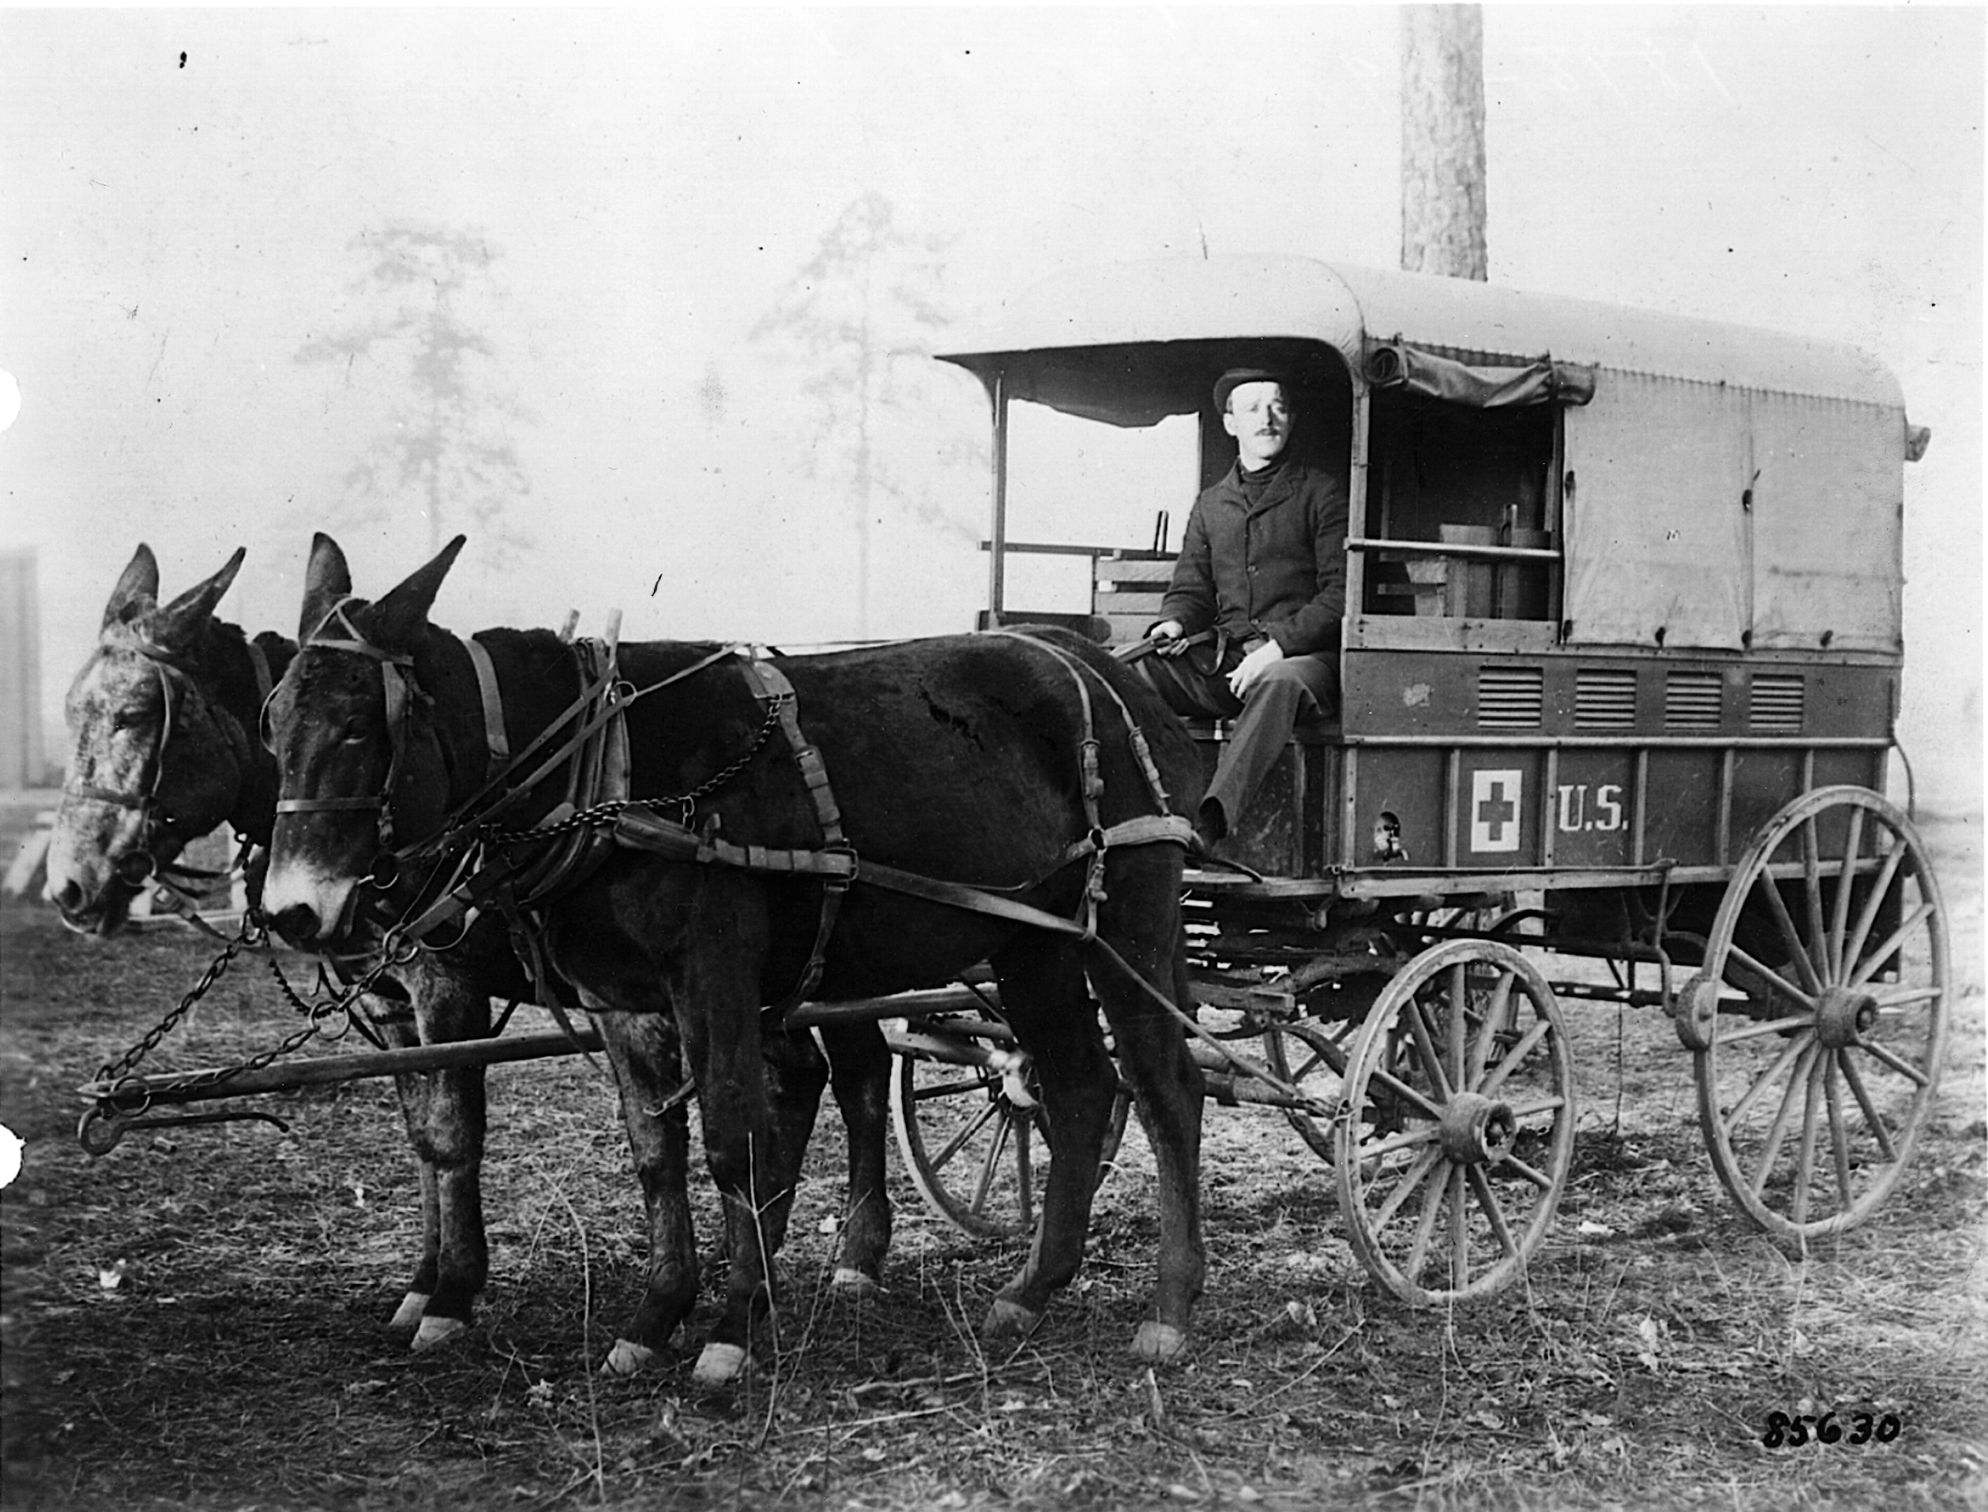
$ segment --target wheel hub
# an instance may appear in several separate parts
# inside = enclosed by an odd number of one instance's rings
[[[1818,1001],[1816,1029],[1818,1041],[1827,1048],[1842,1048],[1861,1044],[1864,1037],[1876,1027],[1879,1015],[1877,1000],[1868,993],[1844,987],[1830,987],[1825,990]]]
[[[1511,1149],[1517,1134],[1516,1120],[1509,1105],[1473,1092],[1455,1094],[1444,1108],[1439,1126],[1439,1137],[1445,1151],[1454,1161],[1464,1164],[1484,1164],[1504,1157]]]

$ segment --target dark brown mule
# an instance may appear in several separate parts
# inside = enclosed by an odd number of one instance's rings
[[[1095,717],[1104,827],[1153,812],[1149,786],[1130,749],[1123,708],[1144,728],[1172,803],[1192,813],[1202,781],[1188,737],[1139,680],[1083,642],[994,635],[944,638],[770,663],[793,687],[800,726],[824,759],[849,842],[880,879],[889,868],[988,889],[1020,907],[1005,917],[876,886],[859,869],[829,941],[815,998],[844,1001],[940,984],[982,959],[994,966],[1006,1014],[1037,1065],[1057,1151],[1033,1248],[986,1317],[991,1335],[1027,1330],[1078,1267],[1115,1080],[1085,985],[1089,966],[1159,1162],[1162,1244],[1154,1311],[1133,1346],[1150,1359],[1178,1354],[1204,1274],[1197,1192],[1201,1082],[1177,1021],[1129,973],[1187,1001],[1178,897],[1184,851],[1176,842],[1114,845],[1105,853],[1094,943],[1017,917],[1027,907],[1075,918],[1090,878],[1071,852],[1090,826],[1081,792],[1087,700]],[[548,955],[596,1018],[622,1086],[623,1109],[650,1216],[648,1292],[615,1355],[641,1358],[662,1345],[695,1302],[698,1278],[685,1198],[685,1138],[654,1113],[667,1087],[657,1068],[674,1018],[697,1083],[708,1165],[724,1199],[730,1266],[726,1309],[699,1361],[699,1380],[718,1384],[737,1375],[766,1296],[763,1243],[775,1244],[806,1128],[773,1118],[758,1069],[762,1005],[782,1000],[803,975],[823,912],[820,882],[620,846],[544,912]],[[342,941],[381,841],[368,802],[384,804],[401,837],[433,834],[473,788],[463,777],[482,727],[476,685],[462,642],[429,624],[428,612],[461,540],[375,603],[351,598],[343,554],[320,536],[307,575],[302,648],[269,706],[283,789],[266,897],[272,920],[293,940],[321,947]],[[800,854],[820,847],[823,824],[798,762],[759,735],[774,722],[760,684],[712,646],[652,643],[619,648],[635,797],[699,792],[696,833],[707,843]],[[517,740],[532,738],[573,702],[579,675],[549,632],[482,632]],[[404,697],[384,693],[388,676],[407,679]]]
[[[295,643],[267,631],[252,640],[212,612],[234,580],[245,553],[238,549],[219,572],[162,607],[157,601],[158,569],[153,553],[142,543],[109,596],[97,644],[66,695],[71,758],[49,850],[47,895],[72,930],[108,937],[122,926],[137,890],[168,870],[188,842],[224,824],[266,854],[276,803],[276,764],[255,735],[262,702],[295,653]],[[395,1079],[419,1174],[423,1216],[422,1246],[409,1287],[389,1326],[412,1334],[416,1349],[439,1344],[465,1327],[487,1278],[487,1248],[479,1190],[486,1115],[483,1070],[474,1067]],[[444,1043],[490,1034],[490,993],[516,994],[523,975],[495,981],[459,962],[424,956],[376,984],[361,1008],[383,1039],[391,1044]]]
[[[123,925],[135,893],[196,838],[225,823],[266,856],[278,793],[275,761],[256,735],[262,704],[295,653],[295,642],[266,631],[252,640],[212,612],[234,581],[245,553],[238,549],[219,572],[163,607],[157,603],[158,571],[153,553],[141,543],[108,599],[97,646],[72,684],[65,707],[71,740],[69,772],[50,847],[47,894],[71,929],[107,937]],[[479,1183],[488,1120],[482,1067],[395,1078],[421,1182],[424,1239],[412,1280],[390,1326],[411,1333],[418,1350],[444,1343],[469,1324],[489,1263]],[[449,1043],[491,1034],[490,998],[520,999],[530,987],[495,919],[477,925],[454,951],[424,951],[374,982],[361,1007],[384,1040],[396,1046]],[[838,1071],[837,1090],[863,1168],[882,1180],[887,1059],[860,1085],[853,1070]],[[888,1217],[868,1215],[846,1231],[839,1284],[862,1291],[876,1285],[889,1236]],[[768,1055],[807,1061],[813,1045],[790,1046],[782,1035]],[[768,1074],[777,1089],[785,1073],[776,1065]]]

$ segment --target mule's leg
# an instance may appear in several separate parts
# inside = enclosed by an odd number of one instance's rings
[[[433,1162],[423,1156],[421,1130],[426,1119],[427,1079],[415,1074],[401,1074],[393,1079],[418,1177],[422,1218],[421,1248],[409,1286],[388,1325],[389,1330],[411,1336],[418,1327],[428,1301],[435,1288],[439,1266],[440,1232],[439,1185]],[[402,999],[367,993],[361,1000],[361,1009],[379,1037],[391,1049],[413,1048],[419,1041],[411,1006]]]
[[[783,1247],[793,1202],[819,1106],[821,1093],[829,1078],[828,1063],[809,1032],[786,1032],[769,1023],[762,1025],[761,1042],[765,1072],[765,1085],[774,1143],[770,1151],[769,1194],[761,1210],[760,1235],[769,1258]]]
[[[1025,1334],[1035,1326],[1053,1293],[1070,1282],[1080,1267],[1104,1139],[1116,1093],[1116,1079],[1086,990],[1081,959],[1073,942],[1034,934],[1006,947],[991,960],[999,982],[1004,1012],[1033,1061],[1055,1148],[1034,1238],[1025,1265],[998,1293],[982,1326],[988,1338]]]
[[[1179,1022],[1114,964],[1102,961],[1092,972],[1157,1165],[1159,1210],[1159,1264],[1153,1316],[1141,1324],[1132,1347],[1137,1356],[1157,1363],[1172,1360],[1185,1349],[1193,1304],[1201,1294],[1206,1266],[1199,1205],[1200,1138],[1205,1085]],[[1108,900],[1100,912],[1100,934],[1145,981],[1170,992],[1176,1005],[1189,1012],[1193,1001],[1178,913],[1178,865],[1157,846],[1113,858]]]
[[[829,1054],[832,1085],[846,1131],[848,1164],[847,1207],[833,1280],[836,1289],[856,1295],[869,1295],[881,1289],[883,1259],[890,1243],[892,1220],[885,1182],[891,1056],[878,1024],[868,1023],[825,1027],[821,1032]]]
[[[436,1347],[467,1328],[488,1278],[488,1254],[480,1185],[487,1116],[484,1068],[474,1066],[414,1075],[400,1080],[420,1084],[414,1093],[420,1117],[410,1119],[410,1132],[424,1172],[424,1211],[433,1185],[434,1273],[412,1342],[416,1351]],[[450,1044],[487,1036],[490,1029],[489,999],[463,972],[433,961],[410,969],[404,981],[412,997],[416,1027],[422,1044]],[[406,1314],[424,1276],[417,1273],[417,1283],[401,1310]],[[428,1256],[424,1241],[424,1272]]]
[[[722,1202],[729,1258],[724,1309],[700,1355],[693,1377],[706,1388],[728,1385],[746,1369],[756,1320],[768,1310],[766,1218],[780,1197],[781,1148],[767,1104],[759,1007],[760,964],[765,954],[768,927],[761,897],[750,879],[712,875],[700,886],[683,947],[672,962],[669,997],[676,1005],[685,1056],[696,1078],[707,1165]]]
[[[644,1294],[633,1320],[614,1345],[602,1367],[605,1374],[630,1375],[651,1364],[697,1300],[699,1274],[693,1225],[687,1194],[688,1114],[682,1100],[669,1102],[683,1080],[676,1025],[666,1014],[605,1011],[600,1003],[583,992],[617,1083],[622,1113],[647,1217],[648,1258]]]

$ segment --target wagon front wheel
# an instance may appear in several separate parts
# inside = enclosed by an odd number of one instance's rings
[[[1335,1156],[1342,1214],[1354,1248],[1371,1273],[1400,1298],[1424,1305],[1495,1294],[1519,1277],[1544,1238],[1568,1179],[1575,1124],[1573,1064],[1553,993],[1541,973],[1518,950],[1491,940],[1471,939],[1442,942],[1416,956],[1390,981],[1367,1016],[1350,1062]]]
[[[1006,1239],[1030,1236],[1035,1227],[1055,1148],[1030,1060],[1007,1024],[991,1011],[983,1014],[954,1014],[913,1021],[886,1034],[893,1048],[892,1112],[902,1155],[912,1181],[932,1209],[969,1237]],[[1122,1085],[1112,1108],[1101,1157],[1099,1183],[1107,1176],[1119,1146],[1129,1109],[1129,1097]]]
[[[1686,984],[1679,1006],[1679,1032],[1694,1053],[1701,1123],[1718,1176],[1741,1209],[1778,1237],[1805,1239],[1842,1231],[1865,1219],[1900,1180],[1932,1105],[1944,1051],[1949,987],[1946,913],[1925,847],[1904,813],[1875,792],[1851,785],[1813,790],[1781,810],[1755,838],[1728,885],[1707,944],[1703,969]]]

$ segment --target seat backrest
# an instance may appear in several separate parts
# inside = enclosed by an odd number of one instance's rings
[[[1130,550],[1093,556],[1093,609],[1110,627],[1108,644],[1119,645],[1139,640],[1159,616],[1160,606],[1171,580],[1174,554],[1147,550]]]

